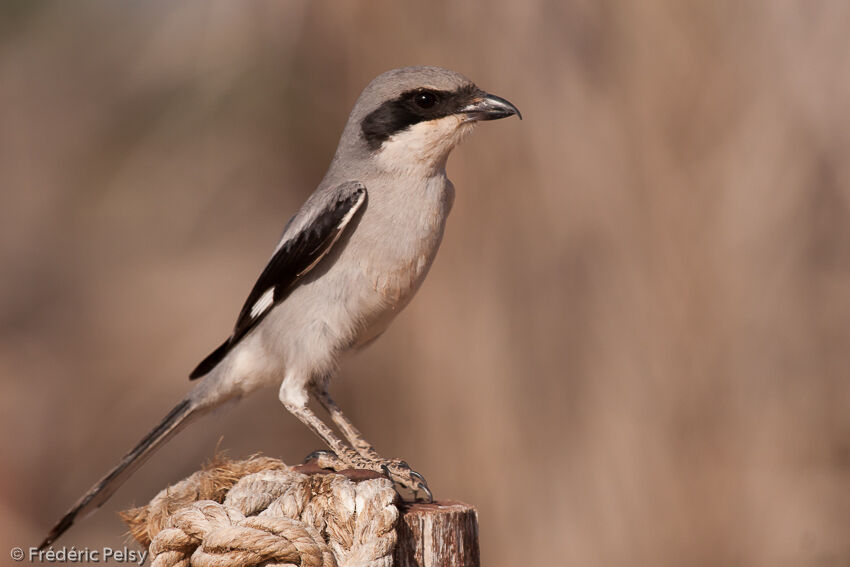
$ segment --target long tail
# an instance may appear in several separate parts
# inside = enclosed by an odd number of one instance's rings
[[[39,547],[40,551],[50,545],[66,531],[74,522],[78,515],[83,515],[95,510],[105,503],[109,498],[147,459],[160,446],[189,423],[188,417],[200,414],[200,408],[188,399],[184,399],[168,413],[166,417],[152,430],[108,473],[80,498],[52,529]]]

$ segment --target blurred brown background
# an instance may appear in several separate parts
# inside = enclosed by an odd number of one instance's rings
[[[385,69],[412,64],[438,64],[457,70],[521,107],[526,119],[484,124],[448,161],[458,194],[440,255],[421,293],[380,342],[346,362],[332,392],[383,454],[405,457],[426,476],[437,495],[478,505],[484,565],[849,565],[850,554],[850,4],[843,2],[504,2],[437,2],[3,2],[0,15],[0,405],[3,420],[0,519],[3,547],[35,545],[61,513],[156,422],[189,387],[186,373],[224,337],[287,220],[323,175],[349,110],[363,85]],[[115,511],[148,500],[157,490],[197,469],[221,441],[234,457],[261,451],[294,463],[321,444],[267,392],[194,425],[154,457],[97,515],[73,528],[59,544],[100,547],[125,541]]]

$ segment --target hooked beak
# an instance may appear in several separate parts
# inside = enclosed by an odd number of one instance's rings
[[[460,109],[460,113],[466,114],[469,121],[475,121],[492,120],[504,118],[515,115],[522,119],[521,113],[517,107],[505,99],[482,91],[478,91],[470,104]]]

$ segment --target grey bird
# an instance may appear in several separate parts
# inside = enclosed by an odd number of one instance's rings
[[[352,110],[327,173],[315,191],[286,225],[282,238],[242,307],[231,335],[196,367],[189,377],[201,380],[118,464],[74,504],[50,532],[39,548],[50,546],[81,515],[96,510],[159,447],[193,419],[226,402],[265,387],[278,386],[281,403],[326,443],[332,452],[319,452],[319,465],[337,470],[352,468],[381,472],[393,480],[399,491],[427,501],[432,497],[424,478],[400,460],[381,458],[328,395],[327,387],[341,354],[366,345],[378,337],[418,290],[435,258],[455,192],[444,168],[450,151],[471,131],[477,122],[521,115],[518,109],[505,99],[484,92],[459,73],[436,67],[407,67],[382,73],[365,88]],[[347,444],[307,406],[310,395],[318,401],[347,440]]]

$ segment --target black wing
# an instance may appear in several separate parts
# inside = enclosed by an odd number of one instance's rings
[[[202,377],[214,368],[236,344],[268,314],[274,306],[285,299],[303,277],[308,272],[327,254],[366,199],[366,189],[360,182],[348,182],[338,187],[333,193],[333,197],[313,220],[300,231],[282,244],[270,260],[251,291],[239,315],[232,335],[220,346],[202,361],[190,374],[190,380]]]

